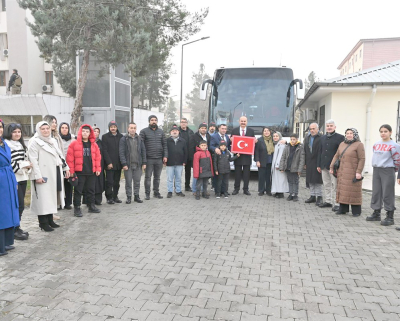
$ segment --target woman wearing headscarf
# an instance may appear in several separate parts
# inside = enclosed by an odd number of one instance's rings
[[[354,128],[348,128],[345,133],[345,140],[340,145],[330,165],[330,173],[334,174],[334,164],[339,158],[340,165],[337,171],[337,190],[336,201],[340,204],[339,209],[335,214],[346,214],[349,210],[350,204],[353,216],[360,216],[361,212],[362,196],[362,173],[365,162],[365,151],[363,143],[360,142],[358,131]]]
[[[62,122],[59,127],[59,131],[63,146],[63,147],[62,151],[65,159],[67,154],[68,148],[72,141],[76,139],[74,135],[70,133],[70,127],[68,123],[64,122]],[[69,183],[67,178],[64,178],[65,201],[65,203],[64,209],[72,209],[72,196],[73,188],[71,184]]]
[[[59,148],[56,140],[51,137],[50,125],[46,121],[41,121],[36,126],[36,133],[29,143],[28,156],[33,166],[30,180],[34,181],[31,196],[31,213],[38,216],[39,224],[40,228],[48,232],[60,226],[53,222],[53,214],[56,213],[59,206],[64,206],[64,190],[62,180],[64,170],[67,179],[70,175],[68,166],[66,163],[62,152]]]
[[[270,129],[266,127],[263,128],[262,136],[258,138],[258,140],[255,146],[254,161],[256,162],[258,169],[258,182],[259,180],[258,189],[258,196],[263,196],[265,191],[267,195],[272,196],[271,189],[271,166],[273,158],[274,150],[274,145]]]
[[[280,172],[279,167],[282,155],[286,147],[286,141],[282,141],[282,135],[280,132],[276,132],[273,134],[274,152],[272,161],[271,172],[272,184],[271,193],[274,194],[276,198],[283,198],[285,193],[289,192],[289,187],[286,172]]]
[[[21,222],[21,220],[24,209],[24,201],[26,192],[27,184],[31,170],[32,165],[28,159],[27,152],[27,148],[24,142],[23,136],[22,129],[21,125],[16,123],[10,123],[5,127],[3,136],[6,143],[11,151],[11,163],[14,174],[18,183],[19,218]],[[27,240],[29,236],[29,232],[24,232],[18,225],[14,232],[14,239],[19,240]]]
[[[61,137],[59,134],[57,124],[58,123],[56,117],[52,115],[46,115],[45,117],[44,115],[43,121],[45,121],[49,124],[51,131],[51,137],[55,139],[57,143],[58,147],[62,152],[63,148],[63,145]],[[59,220],[60,218],[58,215],[54,215],[54,219]]]
[[[4,141],[3,138],[4,123],[0,120],[0,196],[0,209],[1,207],[0,216],[0,256],[6,255],[8,251],[14,249],[13,245],[14,243],[14,228],[20,225],[18,205],[17,183],[11,164],[11,150]]]

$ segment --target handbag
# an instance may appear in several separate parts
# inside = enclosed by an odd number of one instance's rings
[[[339,157],[335,162],[333,166],[333,174],[336,178],[337,176],[337,172],[340,166],[340,162],[343,155],[347,149],[352,144],[348,144],[348,145],[343,151]]]

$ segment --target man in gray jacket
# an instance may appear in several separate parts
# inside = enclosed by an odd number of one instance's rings
[[[128,127],[128,133],[121,138],[119,145],[119,154],[125,178],[125,186],[127,197],[126,203],[130,205],[132,196],[132,179],[134,183],[134,201],[138,203],[143,203],[139,196],[140,183],[142,171],[146,169],[146,151],[145,146],[140,136],[136,132],[137,126],[135,123],[131,122]]]
[[[146,166],[145,179],[145,191],[146,195],[145,199],[150,201],[151,178],[154,171],[153,186],[154,197],[159,199],[163,198],[160,194],[159,189],[161,172],[163,167],[163,164],[167,164],[168,153],[166,139],[164,132],[157,126],[158,119],[154,114],[149,117],[149,127],[145,128],[141,130],[140,135],[145,145],[147,162]]]

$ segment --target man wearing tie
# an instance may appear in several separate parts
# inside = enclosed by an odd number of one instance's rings
[[[221,141],[225,141],[226,143],[226,149],[230,151],[230,140],[228,135],[226,135],[227,128],[227,124],[220,124],[218,127],[218,132],[215,132],[212,136],[211,134],[210,145],[209,151],[210,150],[212,154],[216,153],[214,154],[220,155],[221,153],[219,146]],[[217,176],[212,177],[213,187],[215,187],[217,183]],[[222,193],[226,192],[227,193],[224,182],[222,182],[221,191]]]
[[[235,177],[234,190],[232,195],[238,195],[240,187],[240,183],[243,177],[243,193],[246,195],[251,195],[248,188],[250,176],[250,169],[252,162],[252,155],[242,155],[234,161],[235,169]],[[255,137],[254,130],[247,127],[247,117],[241,116],[239,120],[240,127],[234,128],[231,134],[231,140],[233,136],[244,136]]]

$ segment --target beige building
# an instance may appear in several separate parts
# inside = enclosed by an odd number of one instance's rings
[[[378,128],[383,124],[390,124],[393,129],[393,139],[400,141],[400,60],[382,65],[359,72],[320,82],[314,83],[304,98],[298,103],[296,113],[299,121],[296,125],[300,133],[304,133],[311,122],[318,122],[323,131],[325,121],[332,118],[337,126],[337,131],[343,134],[347,128],[353,127],[358,130],[361,140],[365,144],[366,152],[366,161],[365,170],[369,173],[372,169],[371,165],[372,149],[374,142],[380,139]]]
[[[361,39],[348,54],[337,68],[340,72],[341,76],[357,72],[393,61],[400,60],[400,37],[395,38],[385,38],[365,39]]]
[[[41,93],[62,96],[67,96],[62,90],[53,74],[52,68],[50,64],[46,64],[43,58],[40,58],[40,52],[36,44],[33,36],[25,22],[25,19],[32,20],[30,12],[20,8],[16,0],[0,0],[0,95],[5,95],[9,79],[12,73],[12,69],[17,69],[23,80],[22,94],[36,94]]]

